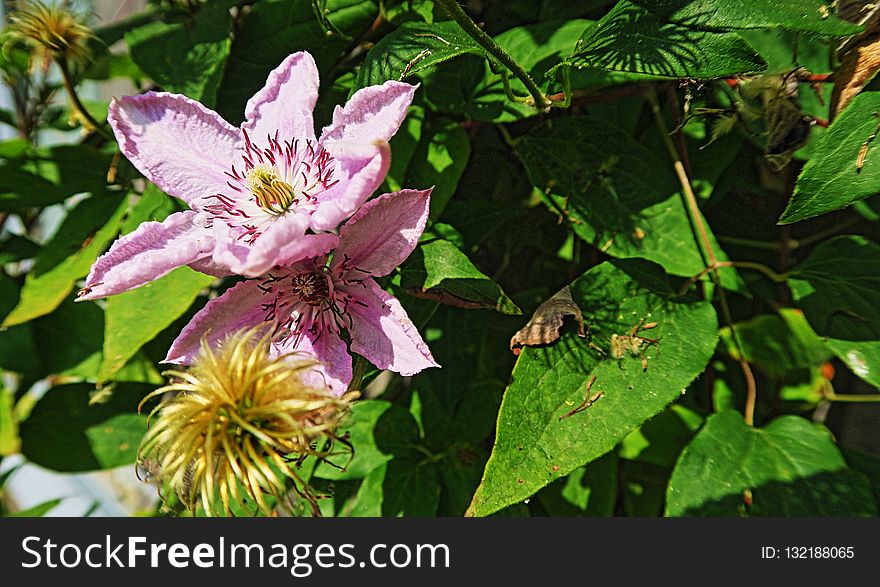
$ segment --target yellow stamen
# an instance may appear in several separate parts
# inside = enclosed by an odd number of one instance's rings
[[[291,185],[280,178],[274,168],[266,165],[259,165],[250,170],[247,175],[246,184],[254,195],[260,207],[275,215],[284,214],[297,200],[295,190]]]

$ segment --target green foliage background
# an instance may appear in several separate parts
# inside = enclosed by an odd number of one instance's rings
[[[837,445],[842,410],[868,410],[880,396],[880,213],[880,157],[874,154],[880,91],[871,84],[826,130],[831,85],[805,76],[792,96],[773,90],[799,72],[834,73],[838,44],[863,29],[802,1],[488,0],[467,3],[471,16],[547,95],[572,104],[540,111],[527,103],[527,87],[432,0],[223,0],[208,2],[151,2],[145,12],[95,28],[88,62],[74,70],[79,87],[122,80],[136,88],[181,92],[219,111],[232,125],[241,122],[246,101],[290,52],[311,51],[322,74],[316,124],[327,124],[334,107],[360,88],[396,78],[420,84],[410,115],[392,142],[392,166],[382,191],[435,186],[429,226],[417,250],[383,285],[398,296],[442,366],[409,378],[369,372],[368,398],[359,400],[346,427],[356,455],[347,467],[307,465],[325,516],[589,515],[594,516],[876,516],[880,437],[863,430],[855,450]],[[40,466],[70,473],[133,465],[147,421],[135,411],[139,400],[162,383],[160,359],[189,317],[227,284],[184,267],[144,287],[99,303],[73,304],[74,293],[92,263],[117,236],[184,207],[142,180],[126,160],[114,161],[116,144],[78,126],[56,78],[33,69],[25,46],[8,43],[0,54],[0,68],[18,106],[0,117],[16,137],[0,142],[0,369],[0,456],[19,453]],[[568,322],[557,342],[511,354],[509,340],[540,304],[567,284],[585,317],[586,337]],[[808,140],[790,144],[781,167],[766,157],[775,133],[792,133],[797,121],[808,125]],[[657,326],[640,334],[658,341],[615,358],[610,340],[649,322]],[[696,218],[671,155],[681,160],[701,212]],[[85,102],[94,118],[104,121],[107,103]],[[795,112],[782,129],[777,116],[783,103]],[[598,391],[602,393],[588,409],[566,416]],[[755,382],[751,390],[741,364],[747,364]],[[49,392],[37,396],[38,382],[49,382]]]

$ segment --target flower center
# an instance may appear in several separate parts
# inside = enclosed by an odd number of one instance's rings
[[[288,183],[280,178],[276,169],[268,165],[260,164],[249,170],[246,175],[245,183],[254,195],[259,206],[272,215],[282,215],[294,204],[298,202],[294,188]]]
[[[230,192],[213,194],[205,197],[206,202],[201,208],[210,214],[208,227],[216,220],[222,221],[239,234],[238,239],[250,246],[279,217],[292,212],[312,213],[317,207],[322,193],[334,187],[339,182],[334,177],[338,164],[324,147],[312,139],[295,138],[290,141],[280,140],[277,133],[265,137],[265,143],[254,143],[244,130],[240,165],[233,164],[225,173]]]
[[[329,296],[329,288],[327,277],[321,273],[310,272],[296,275],[291,278],[291,292],[309,305],[316,306],[321,305]]]

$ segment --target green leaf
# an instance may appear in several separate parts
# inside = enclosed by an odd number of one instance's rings
[[[342,35],[332,32],[328,35],[326,29],[316,17],[310,1],[266,0],[253,5],[237,29],[224,75],[217,96],[217,110],[229,123],[236,124],[243,120],[245,104],[265,83],[268,74],[293,52],[307,50],[312,54],[321,73],[329,73],[351,42],[345,37],[356,38],[370,27],[379,13],[376,0],[326,0],[324,15]]]
[[[46,468],[64,472],[78,472],[109,468],[135,463],[139,442],[147,430],[147,417],[137,415],[137,405],[155,386],[131,383],[117,384],[106,401],[90,405],[90,399],[95,388],[91,384],[79,383],[53,387],[36,405],[28,418],[21,424],[22,454],[30,461]]]
[[[699,79],[723,77],[739,73],[762,71],[767,66],[759,54],[738,34],[723,32],[717,33],[666,22],[658,16],[627,0],[622,0],[606,15],[594,25],[585,30],[571,55],[564,60],[562,64],[577,67],[593,67],[607,70],[646,74],[670,78],[690,78]]]
[[[876,386],[880,386],[880,246],[859,236],[845,236],[832,239],[817,246],[805,260],[791,271],[789,283],[796,304],[803,310],[807,320],[815,332],[824,338],[826,345],[858,376]]]
[[[334,455],[328,460],[336,466],[321,462],[313,475],[319,478],[334,480],[346,480],[363,478],[392,459],[414,457],[415,453],[414,448],[419,442],[419,430],[411,414],[404,408],[383,400],[364,400],[353,404],[350,424],[341,426],[339,432],[349,432],[349,441],[354,448],[354,455],[349,464],[347,454]]]
[[[859,200],[880,192],[880,159],[877,155],[871,138],[880,128],[880,92],[863,92],[856,97],[820,138],[816,145],[812,155],[800,174],[790,202],[779,220],[779,224],[788,224],[843,208]],[[859,156],[863,154],[863,167],[858,167]]]
[[[433,221],[440,215],[455,192],[461,177],[470,158],[471,146],[468,133],[456,122],[443,118],[433,120],[423,128],[421,138],[414,152],[406,173],[406,187],[422,189],[433,186],[430,216]]]
[[[629,434],[621,443],[618,453],[621,458],[670,468],[673,466],[679,454],[692,438],[703,422],[703,418],[695,412],[679,404],[673,404],[667,409],[646,422],[640,427]]]
[[[418,106],[411,106],[407,115],[400,128],[390,140],[392,155],[388,173],[385,178],[384,191],[389,192],[398,191],[406,187],[406,176],[407,170],[413,158],[421,140],[425,123],[425,110]]]
[[[536,498],[550,516],[613,516],[617,498],[617,459],[615,453],[609,453],[585,466],[577,468],[567,476],[554,482],[536,494]]]
[[[485,516],[528,497],[547,484],[610,451],[625,436],[682,394],[690,382],[703,370],[713,352],[717,338],[717,320],[711,304],[677,296],[678,283],[670,280],[657,265],[643,261],[608,261],[586,272],[571,284],[573,300],[583,309],[589,309],[590,340],[583,340],[570,331],[550,346],[523,349],[514,369],[499,412],[495,445],[468,514]],[[641,321],[657,323],[655,328],[641,334],[659,342],[644,346],[641,353],[614,358],[607,351],[612,335],[628,335]],[[586,397],[604,393],[591,407],[567,417]],[[595,375],[596,380],[588,392],[587,384]],[[648,363],[643,370],[642,358]]]
[[[880,509],[880,459],[875,455],[868,454],[841,446],[841,452],[849,467],[861,473],[867,477],[871,485],[875,501]]]
[[[40,250],[40,246],[27,238],[17,235],[12,234],[7,236],[0,245],[0,265],[3,265],[35,257]]]
[[[15,396],[13,392],[0,385],[0,457],[10,456],[19,452],[20,448],[20,440],[18,432],[18,424],[14,411]]]
[[[131,210],[121,227],[120,234],[124,235],[137,229],[143,222],[154,221],[162,222],[169,215],[176,211],[175,200],[160,190],[153,183],[148,183],[146,188],[131,207]]]
[[[497,284],[477,269],[457,247],[448,241],[437,239],[420,244],[401,267],[401,286],[411,295],[465,308],[493,308],[504,314],[521,314],[521,311]]]
[[[37,255],[33,269],[27,275],[18,305],[4,320],[2,327],[17,325],[52,312],[71,292],[76,281],[87,274],[91,265],[116,234],[128,206],[128,196],[118,199],[118,193],[97,194],[80,203],[69,213],[56,233]]]
[[[142,70],[167,91],[181,93],[210,107],[214,104],[231,44],[232,20],[229,9],[232,2],[228,1],[207,3],[189,22],[166,23],[154,22],[125,33],[125,39],[132,59]]]
[[[796,416],[781,416],[762,429],[747,426],[738,412],[724,411],[710,417],[703,428],[683,452],[674,470],[668,486],[666,516],[874,516],[877,512],[869,482],[864,476],[848,468],[829,431],[823,427]]]
[[[747,322],[737,323],[735,329],[741,346],[747,360],[772,377],[782,378],[789,374],[816,368],[829,358],[830,352],[810,326],[802,312],[790,309],[781,309],[779,314],[770,314],[760,315]],[[728,326],[721,330],[722,341],[734,359],[739,357]]]
[[[70,298],[63,301],[55,311],[32,322],[37,357],[40,361],[45,374],[65,375],[87,379],[93,379],[101,362],[101,347],[104,336],[104,312],[99,305],[92,303],[77,303]]]
[[[801,0],[633,0],[646,8],[661,15],[670,21],[696,28],[725,29],[784,29],[814,33],[827,36],[847,36],[856,34],[864,28],[843,20],[835,15],[830,2],[805,2]]]
[[[11,513],[6,517],[16,517],[20,518],[29,517],[42,517],[61,503],[62,499],[54,499],[42,503],[27,509]]]
[[[42,207],[61,202],[73,195],[84,192],[101,193],[106,183],[106,175],[111,163],[111,156],[86,145],[62,145],[44,149],[31,149],[26,142],[13,140],[0,143],[0,212],[17,211],[33,207]]]
[[[394,459],[374,470],[365,478],[355,498],[350,515],[361,517],[399,516],[420,517],[430,517],[436,515],[439,502],[440,488],[436,466],[429,462],[408,462],[404,460]]]
[[[574,233],[612,257],[625,258],[640,257],[656,262],[673,275],[692,276],[701,273],[706,266],[672,167],[647,147],[612,124],[588,116],[573,116],[539,125],[517,143],[516,149],[534,186],[544,192],[554,211],[563,210]],[[723,286],[733,290],[744,289],[734,270],[726,268],[720,271]],[[719,261],[727,259],[711,232],[710,239]]]
[[[412,75],[429,69],[452,58],[467,54],[485,57],[486,51],[478,44],[453,20],[434,23],[416,22],[405,22],[396,30],[382,38],[368,53],[359,71],[351,91],[352,94],[359,89],[372,85],[378,85],[388,80],[402,81]]]
[[[107,381],[134,356],[137,351],[186,312],[201,291],[213,282],[215,278],[195,271],[187,267],[181,267],[158,279],[134,290],[113,296],[108,300],[105,313],[107,334],[103,346],[103,361],[97,376],[99,382]]]

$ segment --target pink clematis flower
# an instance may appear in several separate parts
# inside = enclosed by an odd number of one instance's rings
[[[234,332],[268,322],[275,327],[276,336],[271,352],[281,354],[296,351],[312,353],[322,364],[320,374],[336,393],[343,394],[352,377],[352,361],[340,331],[347,331],[352,351],[362,355],[378,367],[409,375],[437,365],[429,350],[397,299],[381,288],[372,278],[387,275],[412,252],[426,224],[429,208],[430,191],[404,190],[368,201],[340,230],[340,243],[331,257],[321,255],[276,266],[264,276],[239,283],[206,305],[183,330],[168,352],[165,362],[189,365],[197,353],[203,337],[213,347]]]
[[[391,157],[388,142],[403,122],[416,86],[392,81],[356,92],[344,107],[337,106],[331,122],[316,139],[312,112],[318,96],[318,71],[310,54],[301,51],[291,55],[269,75],[266,86],[247,102],[245,123],[235,129],[213,111],[181,95],[156,91],[112,101],[108,117],[123,154],[151,181],[162,190],[185,201],[192,210],[172,214],[162,222],[148,222],[119,240],[94,264],[78,299],[95,299],[133,289],[184,265],[212,275],[237,274],[252,277],[263,274],[281,259],[289,261],[326,253],[338,243],[338,236],[327,233],[351,216],[383,181]]]

